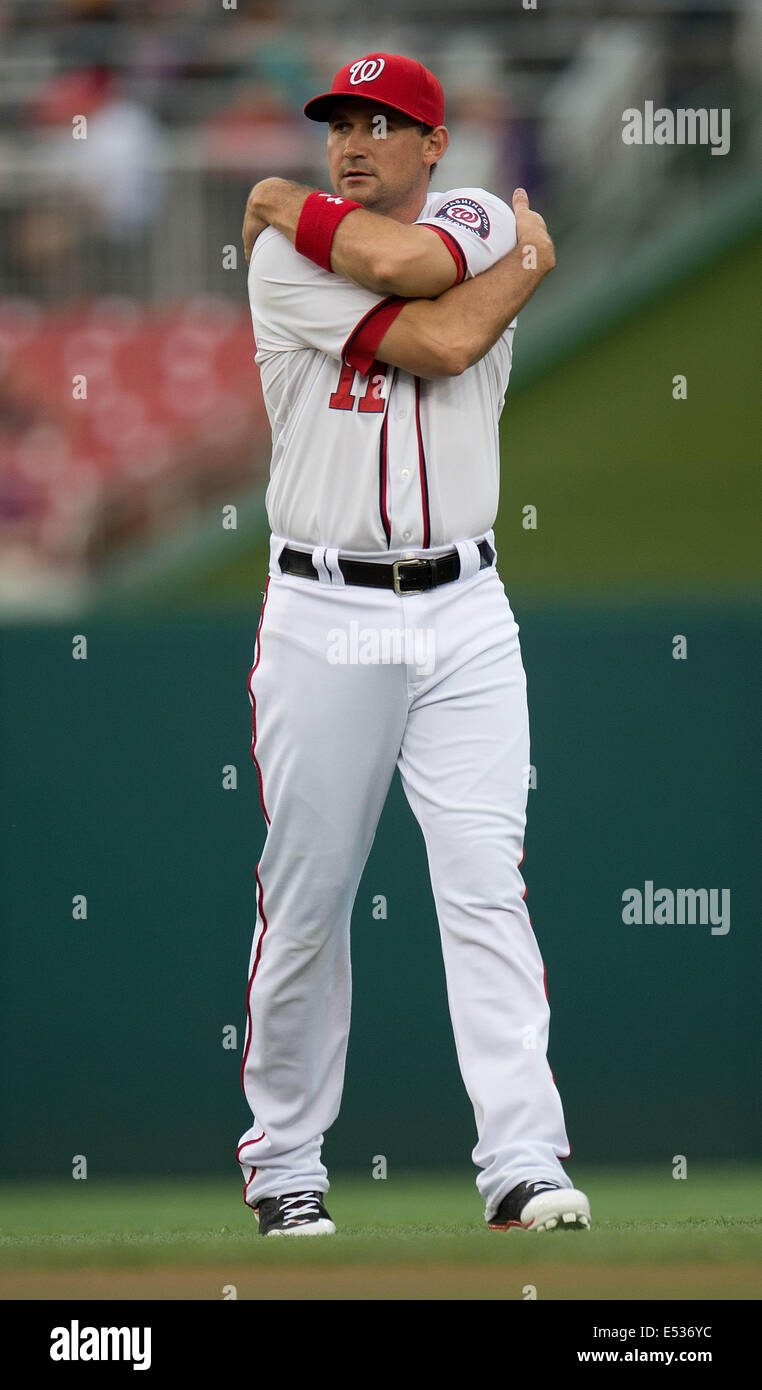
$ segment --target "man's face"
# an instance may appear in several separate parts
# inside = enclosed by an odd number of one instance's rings
[[[331,181],[336,192],[381,213],[403,203],[418,185],[424,188],[428,182],[428,163],[423,163],[428,144],[419,124],[391,108],[358,98],[346,98],[337,103],[330,116],[327,151]]]

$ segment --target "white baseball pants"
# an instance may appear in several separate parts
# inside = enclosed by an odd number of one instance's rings
[[[424,836],[441,938],[451,1020],[462,1077],[474,1109],[478,1139],[472,1155],[488,1221],[507,1192],[524,1180],[548,1179],[572,1187],[559,1160],[570,1155],[561,1102],[547,1059],[549,1012],[541,954],[528,916],[521,870],[530,757],[526,686],[516,622],[495,566],[481,570],[476,541],[460,542],[461,576],[430,592],[407,596],[345,584],[333,550],[314,550],[320,581],[281,574],[277,558],[284,539],[273,537],[270,571],[248,685],[253,715],[252,747],[268,829],[257,873],[257,915],[249,965],[246,1038],[240,1079],[254,1119],[237,1146],[246,1202],[254,1208],[261,1198],[301,1190],[329,1190],[321,1153],[322,1137],[339,1113],[350,1022],[350,916],[395,767]]]

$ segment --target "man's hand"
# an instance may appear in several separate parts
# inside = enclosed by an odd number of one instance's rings
[[[259,235],[269,224],[268,220],[263,216],[265,185],[269,184],[271,180],[262,180],[251,189],[248,196],[242,230],[242,237],[247,265],[249,263],[254,245]]]
[[[555,251],[543,217],[530,209],[528,196],[524,188],[516,188],[512,197],[512,204],[516,220],[517,245],[524,255],[529,248],[534,248],[536,255],[536,265],[546,273],[556,266]]]
[[[423,298],[409,299],[388,329],[375,351],[378,360],[427,379],[459,375],[477,362],[490,350],[556,263],[554,247],[543,218],[530,210],[526,190],[515,189],[512,201],[516,219],[517,245],[492,267],[431,300]]]

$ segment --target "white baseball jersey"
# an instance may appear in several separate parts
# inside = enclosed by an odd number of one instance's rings
[[[462,374],[430,381],[375,361],[377,346],[406,300],[380,297],[303,258],[283,234],[269,227],[257,238],[251,258],[248,283],[252,320],[265,403],[273,433],[271,473],[265,504],[272,533],[302,544],[334,546],[349,554],[379,555],[400,549],[428,549],[484,534],[493,527],[499,496],[499,422],[510,372],[516,318],[486,356]],[[417,221],[435,228],[452,251],[460,281],[492,266],[517,244],[514,211],[495,195],[474,187],[430,193]]]

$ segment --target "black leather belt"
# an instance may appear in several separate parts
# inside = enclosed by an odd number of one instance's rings
[[[346,583],[375,588],[393,589],[400,596],[427,591],[457,579],[460,574],[460,557],[457,549],[442,555],[428,558],[418,557],[388,563],[356,560],[339,556],[338,563]],[[319,575],[309,552],[297,551],[287,546],[280,552],[279,561],[282,572],[318,581]],[[481,561],[480,569],[491,566],[496,556],[486,539],[477,543]]]

